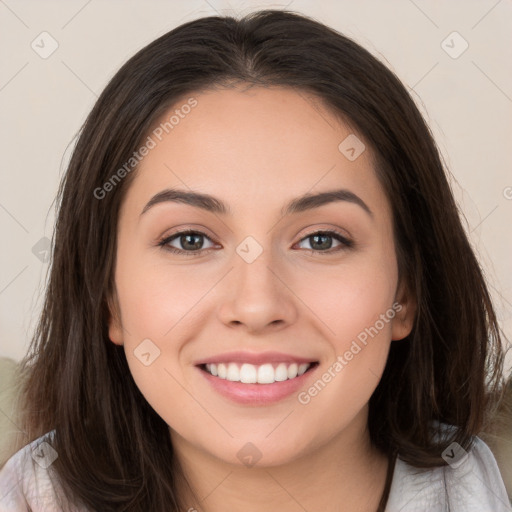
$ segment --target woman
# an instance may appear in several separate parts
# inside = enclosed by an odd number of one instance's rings
[[[359,45],[320,23],[286,11],[262,11],[238,20],[228,17],[208,17],[184,24],[153,42],[130,59],[108,84],[85,123],[61,188],[51,276],[41,321],[25,364],[25,429],[33,441],[6,463],[0,477],[11,510],[26,500],[34,511],[46,506],[68,510],[310,510],[510,510],[504,486],[491,450],[477,437],[503,391],[503,354],[498,324],[482,272],[464,232],[435,143],[418,110],[398,78]]]

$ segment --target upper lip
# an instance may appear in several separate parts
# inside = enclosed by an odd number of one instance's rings
[[[316,362],[315,358],[306,358],[278,352],[264,352],[258,353],[242,351],[234,351],[225,353],[202,359],[196,362],[195,365],[198,366],[206,364],[215,364],[232,362],[245,363],[256,365],[261,365],[267,363],[295,363],[299,364]]]

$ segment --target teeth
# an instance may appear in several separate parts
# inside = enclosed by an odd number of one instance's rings
[[[240,369],[239,376],[240,382],[245,383],[256,383],[258,378],[257,373],[256,366],[249,364],[243,364]],[[235,367],[234,363],[232,363]]]
[[[257,376],[257,382],[261,384],[275,383],[275,373],[272,364],[265,364],[260,366],[259,365]]]
[[[240,373],[238,368],[236,364],[231,362],[228,366],[226,379],[232,381],[240,381]]]
[[[218,377],[223,378],[221,379],[226,379],[227,375],[227,369],[225,365],[223,364],[219,364],[217,367]],[[216,366],[214,365],[209,365],[212,366]],[[212,372],[211,372],[212,374],[214,373]]]
[[[295,378],[304,374],[311,365],[310,363],[304,363],[299,365],[295,363],[288,364],[284,363],[280,363],[275,366],[271,363],[267,363],[259,366],[245,363],[240,366],[236,363],[207,364],[205,366],[207,371],[212,375],[227,380],[235,382],[250,383],[269,384]]]
[[[305,373],[308,368],[311,365],[307,364],[300,364],[298,368],[298,376],[300,376]]]
[[[288,367],[287,373],[288,379],[290,379],[295,378],[298,374],[298,366],[295,362]]]
[[[284,381],[288,379],[287,372],[287,368],[286,364],[282,363],[280,364],[279,364],[275,370],[275,380],[278,381]]]

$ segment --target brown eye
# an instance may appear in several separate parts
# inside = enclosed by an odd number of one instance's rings
[[[160,241],[158,245],[167,250],[174,253],[192,255],[196,255],[204,251],[211,249],[211,247],[204,249],[204,240],[205,238],[211,241],[207,235],[199,231],[185,230],[174,234]],[[171,242],[175,242],[181,247],[170,246]]]
[[[310,247],[308,250],[320,253],[331,253],[353,247],[353,242],[336,231],[319,231],[308,235],[301,240],[301,242],[308,240]],[[332,249],[333,245],[333,239],[339,242],[339,245]]]

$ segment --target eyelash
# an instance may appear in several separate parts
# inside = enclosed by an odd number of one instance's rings
[[[173,234],[160,240],[157,245],[163,249],[172,253],[185,255],[189,257],[200,256],[202,253],[212,251],[214,248],[202,249],[195,251],[187,251],[168,246],[168,244],[175,239],[185,235],[199,235],[211,240],[205,233],[195,230],[185,230]],[[302,249],[314,254],[332,254],[340,251],[349,249],[354,247],[354,242],[348,239],[336,230],[319,230],[308,234],[302,238],[299,242],[301,242],[316,235],[327,235],[339,241],[342,245],[336,248],[323,251],[312,249]]]

